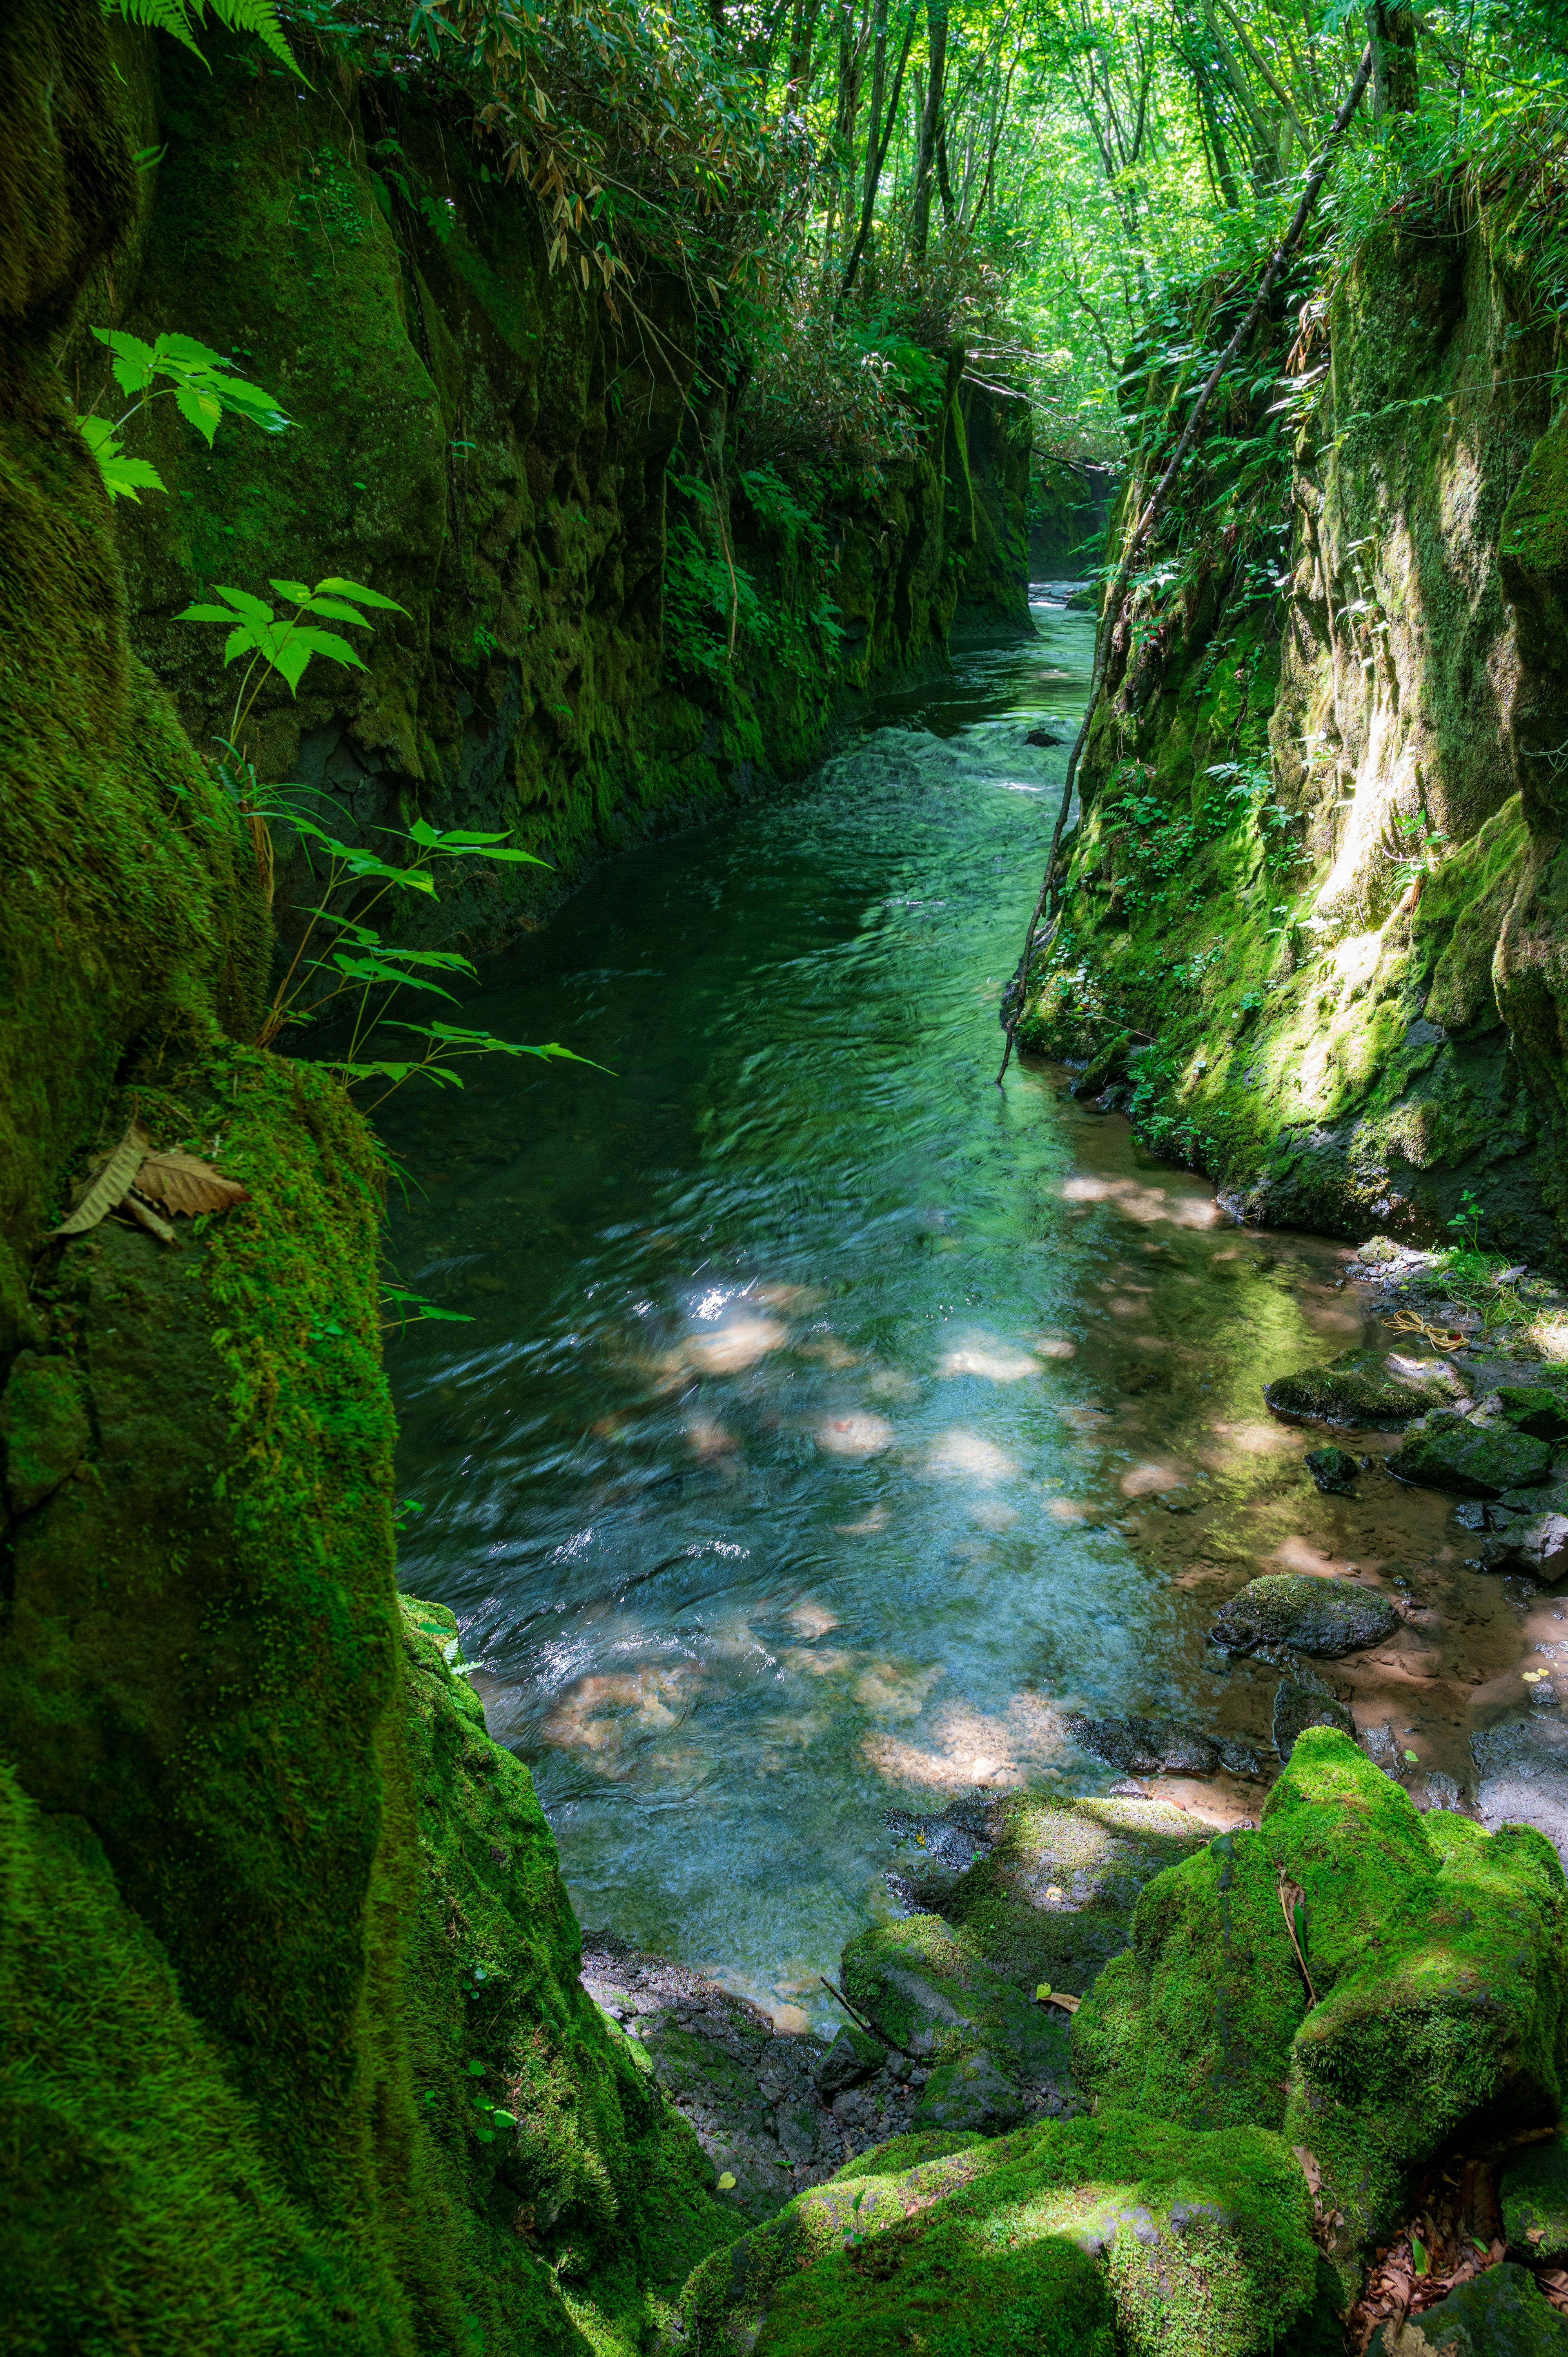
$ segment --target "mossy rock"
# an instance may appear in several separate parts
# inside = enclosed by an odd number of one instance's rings
[[[779,2218],[703,2264],[685,2288],[685,2325],[703,2351],[755,2349],[756,2357],[813,2357],[838,2348],[863,2357],[900,2357],[920,2346],[962,2357],[1012,2357],[1021,2350],[1060,2357],[1259,2357],[1311,2309],[1318,2281],[1305,2180],[1282,2140],[1256,2129],[1198,2134],[1121,2112],[1095,2119],[1051,2123],[900,2171],[890,2169],[843,2179],[799,2196]]]
[[[816,2069],[814,2079],[818,2090],[825,2100],[876,2073],[887,2061],[887,2050],[882,2043],[851,2024],[843,2026]]]
[[[1347,1426],[1390,1430],[1400,1429],[1452,1400],[1462,1387],[1444,1362],[1434,1362],[1434,1374],[1422,1379],[1390,1364],[1390,1354],[1375,1350],[1358,1350],[1345,1352],[1326,1366],[1279,1378],[1264,1386],[1264,1402],[1273,1413],[1291,1422],[1316,1421]]]
[[[1400,1450],[1389,1458],[1389,1470],[1404,1482],[1474,1498],[1496,1499],[1508,1491],[1545,1481],[1552,1470],[1552,1448],[1548,1442],[1530,1437],[1508,1423],[1475,1423],[1450,1411],[1433,1416],[1421,1430],[1409,1434]]]
[[[1369,2345],[1368,2357],[1564,2357],[1568,2351],[1568,2320],[1552,2308],[1528,2272],[1519,2265],[1506,2264],[1488,2269],[1405,2324],[1395,2336],[1380,2324]]]
[[[4,1448],[5,1491],[12,1512],[18,1516],[31,1512],[68,1479],[88,1451],[91,1431],[79,1379],[71,1363],[63,1358],[42,1358],[29,1350],[16,1354],[0,1402],[0,1443]]]
[[[1075,2078],[1094,2099],[1208,2128],[1242,2120],[1276,2128],[1316,2157],[1348,2250],[1393,2217],[1406,2175],[1483,2118],[1493,2135],[1555,2121],[1561,2103],[1568,2014],[1568,1890],[1555,1851],[1539,1833],[1514,1825],[1489,1836],[1468,1819],[1436,1810],[1421,1818],[1408,1795],[1337,1731],[1308,1728],[1265,1804],[1260,1827],[1218,1835],[1205,1852],[1155,1878],[1138,1900],[1133,1950],[1110,1964],[1072,2023]],[[1294,1918],[1305,1974],[1281,1902],[1282,1878],[1305,1893]]]
[[[923,1913],[869,1929],[845,1943],[842,1962],[844,1992],[877,2029],[906,2051],[944,2064],[988,2051],[1018,2083],[1065,2083],[1069,2069],[1069,2042],[1064,2024],[986,1964],[942,1918]]]
[[[1568,2260],[1568,2139],[1560,2132],[1546,2141],[1529,2147],[1512,2156],[1504,2166],[1499,2187],[1505,2233],[1509,2253],[1518,2259],[1559,2266]]]
[[[1504,1416],[1514,1428],[1530,1437],[1551,1443],[1560,1443],[1568,1437],[1568,1399],[1561,1387],[1543,1382],[1530,1384],[1500,1386],[1498,1395]]]
[[[993,1805],[991,1824],[994,1847],[962,1875],[942,1909],[966,1944],[1004,1977],[1031,1993],[1043,1982],[1070,1994],[1085,1994],[1105,1962],[1128,1945],[1137,1895],[1155,1874],[1205,1846],[1208,1832],[1167,1802],[1090,1796],[1060,1800],[1033,1792],[1009,1795]]]
[[[1354,1495],[1354,1485],[1362,1469],[1360,1462],[1348,1452],[1335,1445],[1329,1445],[1307,1453],[1304,1461],[1316,1487],[1321,1493]]]
[[[927,2162],[971,2149],[984,2141],[973,2132],[926,2131],[906,2132],[856,2156],[833,2172],[829,2181],[834,2184],[855,2181],[866,2176],[895,2174],[918,2168]]]
[[[922,2090],[911,2119],[915,2131],[974,2132],[993,2136],[1021,2125],[1028,2108],[1017,2086],[988,2050],[983,2050],[963,2059],[938,2066]]]
[[[1228,1652],[1245,1653],[1265,1647],[1286,1647],[1316,1657],[1337,1658],[1382,1641],[1398,1626],[1399,1615],[1389,1598],[1350,1581],[1294,1573],[1265,1575],[1250,1582],[1219,1610],[1212,1633],[1214,1641]]]
[[[1299,1737],[1309,1727],[1336,1729],[1353,1738],[1356,1731],[1353,1715],[1346,1704],[1317,1683],[1307,1683],[1305,1677],[1282,1679],[1273,1698],[1271,1729],[1275,1749],[1282,1762],[1289,1761]]]

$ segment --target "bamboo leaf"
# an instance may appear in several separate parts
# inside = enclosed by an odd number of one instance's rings
[[[94,1227],[124,1200],[148,1149],[149,1141],[138,1125],[133,1121],[119,1144],[81,1190],[70,1214],[52,1232],[58,1235],[83,1234]]]

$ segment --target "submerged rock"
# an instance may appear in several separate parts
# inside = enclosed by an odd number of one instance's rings
[[[755,2349],[756,2357],[822,2357],[824,2351],[950,2350],[984,2357],[1031,2349],[1073,2357],[1114,2357],[1115,2350],[1202,2352],[1202,2357],[1256,2357],[1310,2309],[1318,2277],[1305,2179],[1283,2141],[1255,2128],[1204,2134],[1125,2115],[1040,2126],[902,2169],[895,2147],[795,2201],[781,2216],[701,2265],[689,2279],[682,2302],[686,2331],[702,2349]]]
[[[1400,1429],[1464,1394],[1464,1385],[1444,1361],[1417,1361],[1397,1352],[1357,1349],[1342,1354],[1328,1365],[1282,1377],[1264,1387],[1265,1405],[1287,1422],[1313,1421],[1377,1429]]]
[[[1387,1458],[1389,1470],[1404,1482],[1484,1499],[1497,1498],[1507,1491],[1544,1481],[1552,1469],[1552,1446],[1518,1430],[1505,1420],[1476,1421],[1450,1410],[1433,1415],[1420,1430],[1409,1433],[1401,1449]]]
[[[1355,1739],[1354,1718],[1348,1707],[1319,1683],[1308,1684],[1299,1678],[1286,1678],[1277,1687],[1272,1713],[1272,1731],[1275,1749],[1282,1762],[1289,1762],[1299,1737],[1309,1728],[1332,1729]]]
[[[1164,1772],[1206,1775],[1215,1774],[1222,1763],[1220,1746],[1199,1732],[1169,1719],[1153,1719],[1136,1716],[1096,1718],[1083,1713],[1072,1712],[1064,1715],[1063,1727],[1072,1740],[1104,1763],[1128,1775],[1153,1775]]]
[[[1363,1462],[1337,1446],[1331,1445],[1308,1452],[1304,1461],[1317,1491],[1326,1494],[1352,1494],[1354,1484],[1363,1468]]]
[[[1300,1573],[1265,1575],[1249,1583],[1219,1610],[1212,1633],[1215,1643],[1232,1652],[1248,1652],[1262,1647],[1283,1647],[1323,1658],[1337,1658],[1382,1641],[1398,1626],[1399,1615],[1389,1598],[1353,1582]]]
[[[1549,2139],[1513,2154],[1504,2164],[1499,2189],[1505,2233],[1511,2256],[1547,2265],[1560,2265],[1568,2259],[1568,2140],[1561,2131]]]
[[[1471,1737],[1471,1751],[1480,1776],[1475,1800],[1481,1823],[1490,1830],[1517,1824],[1536,1828],[1568,1860],[1568,1729],[1559,1718],[1533,1714],[1506,1720]]]
[[[992,1803],[993,1848],[963,1875],[942,1910],[968,1944],[1005,1978],[1031,1993],[1042,1983],[1081,1996],[1105,1962],[1128,1945],[1137,1895],[1156,1873],[1204,1846],[1208,1830],[1166,1801],[1092,1796],[1061,1801],[1029,1792],[1008,1795]]]
[[[1488,1835],[1466,1818],[1439,1812],[1422,1818],[1408,1795],[1336,1731],[1307,1729],[1267,1801],[1258,1831],[1235,1830],[1151,1883],[1138,1901],[1133,1950],[1110,1964],[1073,2019],[1074,2068],[1079,2084],[1099,2104],[1208,2126],[1246,2120],[1279,2129],[1311,2156],[1323,2179],[1322,2206],[1343,2212],[1348,2249],[1394,2219],[1411,2170],[1480,2126],[1501,2137],[1555,2118],[1568,2052],[1568,1888],[1551,1846],[1527,1826]],[[1317,2003],[1312,2005],[1291,1926],[1294,1922]],[[1281,1884],[1301,1890],[1287,1923]]]
[[[1380,2324],[1369,2342],[1368,2357],[1568,2357],[1568,2319],[1553,2310],[1529,2273],[1521,2266],[1507,2263],[1489,2268],[1403,2325],[1395,2336]]]

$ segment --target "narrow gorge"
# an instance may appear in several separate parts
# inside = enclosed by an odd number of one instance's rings
[[[1568,56],[1552,14],[1095,5],[577,6],[549,18],[503,0],[14,0],[0,11],[0,2187],[6,2347],[26,2357],[1359,2357],[1568,2346],[1568,1251],[1561,328]]]

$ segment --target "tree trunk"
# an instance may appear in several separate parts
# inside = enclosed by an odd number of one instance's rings
[[[1389,0],[1370,0],[1366,11],[1373,60],[1372,116],[1378,122],[1390,113],[1415,113],[1419,96],[1416,20],[1412,8],[1389,5]]]
[[[928,19],[929,34],[929,72],[921,120],[911,214],[910,249],[916,262],[924,260],[929,242],[932,179],[945,91],[945,73],[949,24],[948,0],[928,0]]]

